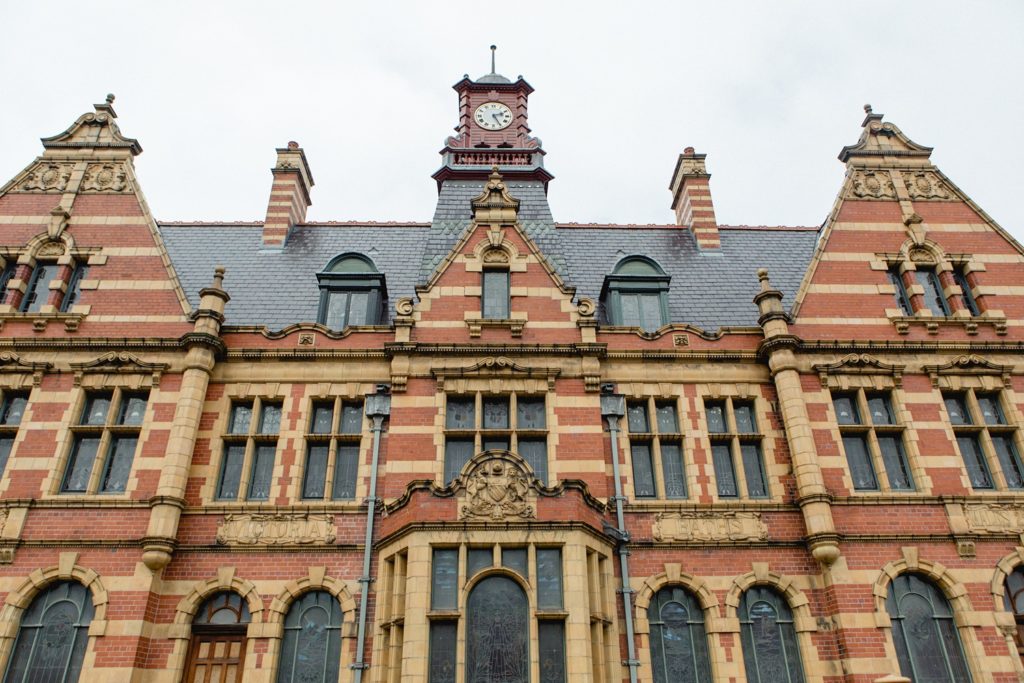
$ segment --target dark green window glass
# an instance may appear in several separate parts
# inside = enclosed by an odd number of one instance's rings
[[[867,446],[866,438],[862,435],[856,434],[852,435],[843,435],[842,440],[855,490],[878,490],[878,484],[874,468]]]
[[[537,604],[539,609],[561,609],[563,604],[562,591],[562,564],[560,548],[536,548],[537,580]]]
[[[738,497],[738,489],[729,445],[725,443],[712,444],[712,457],[717,484],[717,488],[719,497],[728,498]]]
[[[217,498],[234,500],[238,497],[241,474],[245,451],[245,446],[241,444],[233,444],[225,447],[222,462]]]
[[[525,578],[529,578],[528,565],[528,554],[526,548],[513,548],[503,547],[501,551],[502,565],[516,572]]]
[[[453,548],[434,548],[432,556],[432,573],[431,608],[437,610],[452,610],[457,608],[458,550]]]
[[[833,398],[833,403],[839,425],[860,425],[861,421],[855,395],[838,395]]]
[[[256,444],[247,497],[250,500],[265,500],[269,499],[276,448],[276,444]]]
[[[543,483],[547,483],[548,475],[548,471],[547,448],[546,439],[542,438],[529,439],[525,438],[520,438],[518,442],[519,455],[528,463],[533,470],[536,477]]]
[[[96,437],[76,437],[61,489],[67,493],[83,493],[87,491],[89,481],[93,466],[95,462],[99,446],[100,439]]]
[[[687,495],[686,480],[680,444],[661,441],[661,456],[666,498],[685,498]]]
[[[539,620],[538,625],[538,638],[540,673],[540,683],[565,683],[566,679],[565,648],[565,626],[563,620]]]
[[[325,445],[309,445],[307,452],[307,459],[303,482],[303,498],[310,499],[320,499],[324,498],[329,447]]]
[[[456,675],[457,621],[430,621],[429,647],[428,683],[456,683]]]
[[[791,610],[782,597],[770,587],[754,586],[746,591],[741,598],[739,610],[742,650],[748,683],[804,683],[805,678]]]
[[[631,454],[633,470],[634,488],[635,497],[642,498],[656,497],[657,493],[655,485],[650,442],[631,442]]]
[[[752,498],[765,498],[769,495],[761,450],[759,444],[749,443],[741,443],[740,447],[747,487],[748,496]]]
[[[529,649],[529,607],[526,595],[516,582],[505,576],[491,576],[482,580],[474,587],[467,600],[466,651],[466,683],[530,683]]]
[[[546,429],[545,399],[542,397],[527,397],[521,396],[517,398],[517,426],[519,430]]]
[[[901,437],[878,435],[878,442],[889,483],[891,489],[906,491],[914,490],[913,478],[908,464]]]
[[[355,445],[339,445],[337,449],[332,498],[337,499],[351,499],[355,497],[355,493],[358,475],[359,448]]]
[[[993,489],[993,483],[979,443],[978,436],[974,434],[958,435],[956,440],[973,488],[978,489]]]
[[[34,598],[22,616],[4,681],[11,683],[53,682],[72,683],[78,681],[82,668],[88,642],[88,629],[94,614],[92,595],[87,588],[76,582],[55,583]]]
[[[470,578],[483,569],[490,568],[493,564],[493,550],[490,546],[485,548],[470,548],[467,552],[467,577]]]
[[[474,444],[473,439],[458,439],[451,438],[446,439],[445,450],[445,483],[447,484],[457,477],[463,467],[473,455]]]

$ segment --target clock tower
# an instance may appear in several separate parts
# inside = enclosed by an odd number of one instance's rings
[[[494,52],[496,47],[492,45],[492,68],[490,73],[473,80],[467,74],[452,87],[459,95],[459,121],[455,129],[456,135],[448,137],[441,152],[443,159],[442,167],[433,174],[440,188],[443,182],[450,179],[471,180],[485,180],[495,165],[507,179],[538,180],[543,182],[545,189],[553,176],[544,169],[541,141],[529,135],[528,116],[528,98],[534,89],[519,75],[514,82],[495,71]]]

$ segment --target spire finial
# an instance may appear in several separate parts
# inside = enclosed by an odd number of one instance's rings
[[[108,93],[106,96],[105,100],[108,105],[112,105],[115,99],[115,95],[112,93]]]
[[[870,114],[873,113],[873,109],[871,104],[865,104],[863,108],[866,114]]]
[[[495,57],[497,46],[492,44],[490,47],[491,53],[491,74],[496,74],[496,68]]]

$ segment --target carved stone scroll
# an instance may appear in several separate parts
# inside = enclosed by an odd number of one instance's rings
[[[964,506],[964,512],[970,532],[978,535],[993,534],[1019,534],[1024,533],[1024,505],[1006,504],[974,504]]]
[[[851,198],[866,199],[897,199],[896,190],[887,171],[855,171],[851,180],[850,189]]]
[[[32,168],[16,186],[15,191],[39,193],[51,192],[56,193],[62,193],[69,183],[74,165],[70,163],[64,163],[42,162]]]
[[[336,529],[331,515],[296,514],[228,514],[219,526],[216,537],[218,544],[233,546],[329,545],[334,543],[336,536]]]
[[[915,172],[903,172],[904,183],[910,196],[914,200],[930,199],[941,200],[952,200],[957,199],[944,183],[938,178],[934,172],[926,171],[919,171]]]
[[[86,170],[81,187],[82,192],[125,192],[129,190],[126,172],[121,164],[110,163],[98,164],[89,164]]]
[[[768,539],[768,530],[759,513],[727,511],[717,512],[691,511],[693,512],[661,513],[656,516],[652,531],[655,541],[706,541],[739,540],[756,541]]]

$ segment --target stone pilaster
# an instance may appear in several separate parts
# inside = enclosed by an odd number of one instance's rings
[[[196,314],[194,330],[185,337],[188,348],[178,401],[169,437],[161,475],[156,494],[151,501],[151,514],[144,545],[143,562],[154,572],[166,566],[170,561],[176,542],[178,524],[185,501],[184,497],[190,465],[210,376],[221,344],[220,329],[224,319],[224,308],[230,296],[222,289],[224,269],[217,267],[211,287],[201,289],[200,307]]]
[[[797,500],[802,511],[812,555],[819,561],[830,566],[839,556],[838,538],[831,511],[831,498],[825,485],[816,451],[809,417],[793,350],[797,339],[789,333],[788,315],[783,309],[781,292],[771,288],[767,269],[761,269],[758,273],[761,289],[754,299],[760,310],[759,323],[764,333],[761,349],[769,364],[779,401],[779,409],[784,422],[797,489]]]

